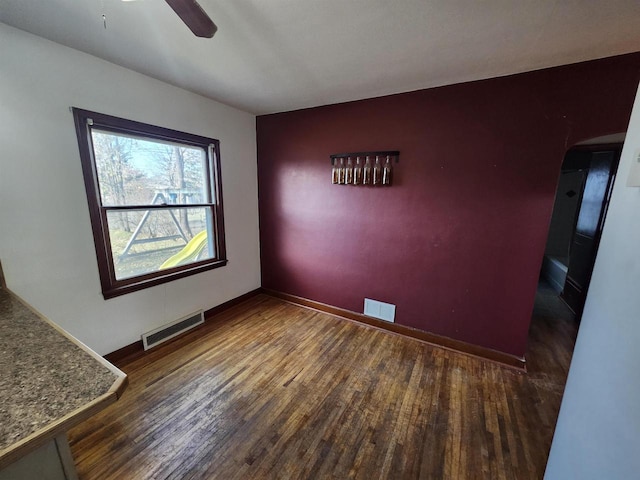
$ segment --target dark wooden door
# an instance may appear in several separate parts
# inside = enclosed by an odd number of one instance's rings
[[[566,281],[561,297],[576,314],[579,321],[583,309],[600,239],[619,158],[620,152],[619,148],[605,150],[589,152],[589,169],[584,186],[579,212],[569,254],[569,263]]]

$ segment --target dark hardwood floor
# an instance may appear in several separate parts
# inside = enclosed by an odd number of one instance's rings
[[[130,385],[120,401],[70,432],[70,442],[81,479],[299,479],[318,478],[413,479],[542,479],[562,394],[575,337],[574,323],[558,319],[543,308],[537,309],[531,331],[527,374],[294,305],[261,294],[224,313],[200,329],[138,359],[119,366],[129,375]]]

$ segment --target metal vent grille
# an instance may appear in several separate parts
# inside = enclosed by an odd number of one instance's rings
[[[193,314],[165,325],[159,328],[142,335],[144,350],[147,350],[184,332],[196,326],[204,323],[204,315],[202,310]]]

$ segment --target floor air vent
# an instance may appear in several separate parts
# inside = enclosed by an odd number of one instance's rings
[[[196,326],[204,323],[204,318],[203,311],[199,311],[186,317],[182,318],[151,331],[143,334],[142,338],[144,350],[147,350],[184,332]]]

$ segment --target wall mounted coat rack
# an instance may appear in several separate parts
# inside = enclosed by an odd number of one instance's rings
[[[399,161],[399,151],[371,151],[367,152],[356,152],[336,154],[330,155],[332,170],[332,183],[357,186],[361,185],[370,186],[389,186],[392,184],[393,170],[393,159],[397,164]]]

